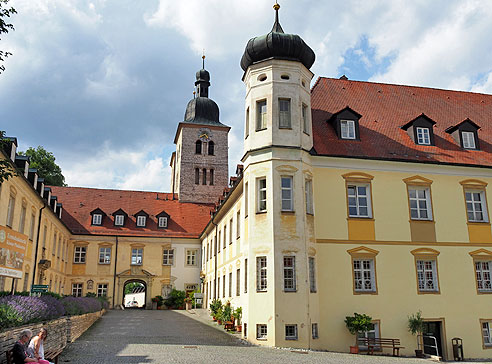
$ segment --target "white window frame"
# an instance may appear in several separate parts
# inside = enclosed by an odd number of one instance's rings
[[[188,266],[197,266],[197,254],[198,250],[196,249],[187,249],[186,252],[186,256],[185,265]]]
[[[267,181],[266,177],[262,177],[264,178],[258,178],[257,181],[257,212],[266,212],[267,210]],[[262,183],[264,180],[264,187],[262,187]],[[264,207],[263,205],[264,202]]]
[[[123,226],[124,224],[124,218],[125,216],[121,214],[117,214],[119,215],[115,215],[115,226]]]
[[[97,297],[103,297],[107,296],[108,286],[108,284],[106,283],[99,283],[97,287]]]
[[[432,220],[432,210],[430,192],[430,187],[412,186],[408,186],[408,192],[410,208],[410,216],[411,220]],[[424,210],[428,217],[422,217]],[[425,208],[420,207],[425,203]],[[421,197],[422,192],[425,196]],[[416,216],[413,215],[416,214]]]
[[[248,106],[246,110],[245,125],[245,139],[248,138],[249,134],[250,116],[250,109]]]
[[[291,100],[286,98],[279,98],[278,101],[279,124],[279,129],[290,129],[292,128],[291,117]],[[285,109],[286,106],[286,111]]]
[[[237,268],[236,271],[236,296],[240,296],[240,285],[241,273],[240,268]]]
[[[482,321],[481,323],[482,331],[482,335],[484,346],[488,347],[492,346],[492,321]]]
[[[348,201],[349,217],[364,218],[372,218],[371,192],[371,185],[367,183],[351,183],[353,182],[347,184],[347,195]],[[365,195],[361,195],[359,188],[365,188]],[[365,207],[367,210],[367,214],[362,214],[361,211]],[[366,206],[361,204],[363,198],[366,198]],[[355,214],[350,211],[351,207],[357,209]],[[355,188],[355,194],[350,194],[350,189]],[[354,199],[355,204],[351,202],[351,198]]]
[[[83,283],[72,283],[72,296],[77,297],[82,297],[83,291]]]
[[[100,247],[99,250],[99,264],[110,264],[111,262],[111,247]]]
[[[492,261],[477,260],[474,262],[475,266],[476,278],[477,284],[477,288],[479,292],[492,292]]]
[[[317,292],[316,275],[316,268],[315,259],[314,257],[310,257],[308,258],[309,272],[309,279],[310,289],[310,293],[315,293]]]
[[[15,206],[16,197],[12,195],[10,195],[8,206],[7,216],[6,225],[11,228],[12,228],[14,216]]]
[[[286,324],[285,327],[285,340],[298,340],[298,335],[297,324]]]
[[[294,191],[293,186],[293,177],[291,176],[281,176],[281,211],[287,211],[289,212],[294,211],[294,207],[293,194]],[[284,186],[284,182],[285,182],[289,185]]]
[[[468,222],[488,222],[488,217],[486,199],[485,191],[480,189],[465,189],[465,199],[467,212]],[[482,219],[478,219],[477,216],[482,212]],[[481,212],[477,208],[478,204],[481,206]],[[476,198],[478,193],[480,199],[479,202]]]
[[[171,266],[174,265],[174,249],[164,249],[163,252],[163,265],[167,265]]]
[[[244,206],[245,212],[244,216],[245,218],[248,217],[249,199],[249,184],[247,181],[244,186]]]
[[[375,269],[375,262],[373,258],[354,258],[352,264],[353,273],[354,277],[354,292],[376,292]],[[370,283],[369,287],[365,284]],[[366,265],[369,264],[369,266]]]
[[[268,110],[267,101],[268,100],[264,99],[262,100],[258,100],[256,103],[257,114],[256,123],[256,131],[260,131],[266,129],[267,127],[267,116]]]
[[[309,214],[314,215],[313,193],[312,190],[312,180],[310,179],[306,179],[305,182],[305,195],[306,209],[306,213]]]
[[[439,290],[437,272],[437,261],[434,259],[416,259],[418,287],[419,292],[438,292]]]
[[[131,265],[138,266],[144,265],[143,264],[143,248],[131,248]]]
[[[96,213],[98,214],[93,214],[92,219],[92,225],[96,225],[98,226],[102,225],[102,214]]]
[[[296,283],[296,267],[295,256],[283,256],[283,286],[285,292],[294,292],[297,290]]]
[[[308,120],[309,122],[308,113],[308,108],[306,104],[302,104],[301,109],[301,113],[303,124],[303,132],[307,134],[308,135],[310,135],[309,125]]]
[[[426,127],[416,127],[416,130],[417,144],[422,145],[431,145],[431,139],[430,128]]]
[[[229,293],[228,297],[232,297],[233,275],[233,273],[231,272],[229,272],[229,280],[228,285],[229,291],[228,291]]]
[[[355,122],[354,120],[340,120],[340,131],[341,139],[347,139],[352,140],[356,139],[356,135]]]
[[[268,331],[267,330],[267,325],[265,324],[257,324],[256,327],[256,339],[259,340],[266,340],[267,338]]]
[[[74,249],[74,263],[79,264],[85,264],[86,262],[86,257],[87,247],[83,246],[75,246]]]
[[[158,218],[158,227],[161,228],[167,228],[168,226],[168,218],[166,217],[162,217],[162,216]]]
[[[257,287],[257,292],[266,292],[267,290],[268,283],[267,268],[267,257],[265,256],[259,256],[257,257],[256,258],[256,265]]]
[[[464,150],[465,149],[476,149],[475,137],[475,133],[467,131],[462,131],[461,134],[462,142]]]
[[[146,216],[144,215],[139,215],[137,216],[136,225],[138,227],[145,227],[146,225]]]
[[[379,333],[380,331],[379,326],[379,322],[372,322],[373,328],[370,330],[363,332],[359,332],[358,334],[359,348],[363,350],[367,350],[368,349],[367,345],[364,345],[364,339],[373,338],[379,338]],[[377,346],[373,347],[377,350],[379,349],[379,346]]]

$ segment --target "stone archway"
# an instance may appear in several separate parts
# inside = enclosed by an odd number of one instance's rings
[[[121,304],[126,308],[146,308],[146,300],[148,293],[147,285],[146,282],[140,279],[128,279],[123,284],[123,289],[122,300]],[[133,288],[135,289],[132,293],[127,293],[127,286],[135,282],[138,286]],[[139,289],[139,285],[143,290]]]
[[[145,303],[145,309],[151,309],[152,307],[151,297],[152,291],[152,286],[154,275],[138,266],[132,266],[131,269],[126,270],[118,274],[117,275],[117,296],[115,302],[119,302],[120,304],[123,302],[124,292],[124,286],[131,281],[140,282],[144,284],[146,288]]]

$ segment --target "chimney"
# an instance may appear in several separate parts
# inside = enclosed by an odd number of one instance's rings
[[[38,178],[37,169],[31,168],[29,168],[28,173],[28,177],[27,177],[29,181],[35,190],[37,190],[37,186]]]

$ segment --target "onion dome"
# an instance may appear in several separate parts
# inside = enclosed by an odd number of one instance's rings
[[[300,36],[292,34],[285,34],[279,22],[278,13],[280,5],[275,4],[274,8],[276,12],[275,21],[271,31],[267,34],[250,39],[247,44],[241,60],[241,67],[245,72],[248,67],[255,63],[269,59],[277,59],[297,61],[301,62],[308,69],[312,66],[315,60],[315,53],[303,40]]]

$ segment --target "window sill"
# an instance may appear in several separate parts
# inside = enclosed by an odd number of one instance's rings
[[[491,225],[489,221],[469,221],[468,220],[467,225],[474,226],[474,225],[477,226],[489,225],[489,226]]]
[[[268,291],[266,290],[258,290],[255,292],[260,293],[265,293]]]
[[[478,292],[477,290],[478,294],[487,294],[485,295],[489,294],[492,294],[492,290],[478,290]]]
[[[282,130],[292,130],[292,127],[280,127],[279,125],[279,129]]]
[[[281,210],[281,213],[284,214],[293,214],[291,215],[295,214],[295,211],[293,210]]]
[[[409,222],[426,223],[433,223],[434,225],[435,221],[432,219],[433,220],[425,219],[410,219]]]
[[[314,216],[314,213],[310,212],[306,212],[306,215],[313,216]]]
[[[305,131],[303,131],[304,134],[308,136],[310,136],[310,133],[309,133]]]
[[[102,265],[109,265],[112,263],[110,262],[104,263],[100,262],[97,264]]]
[[[376,220],[372,217],[362,217],[350,216],[346,218],[348,219],[346,220],[359,220],[370,221],[374,221]]]
[[[267,130],[267,128],[263,128],[261,129],[257,129],[254,131],[258,132],[262,131]]]
[[[261,341],[267,341],[267,338],[258,338],[257,336],[256,340]]]
[[[296,341],[299,339],[297,338],[287,338],[286,336],[285,340],[292,341]]]
[[[310,291],[310,293],[315,293],[313,294],[317,293],[317,290],[313,290],[315,291]]]
[[[379,293],[376,291],[353,291],[354,295],[376,295]]]
[[[295,293],[298,291],[296,290],[283,290],[284,293]]]
[[[130,266],[141,266],[144,264],[130,264]]]
[[[73,264],[86,264],[86,262],[73,262]]]
[[[418,290],[418,294],[421,295],[440,295],[440,291],[422,291]]]
[[[257,216],[259,214],[266,214],[267,213],[266,209],[265,211],[258,211],[256,212]]]

